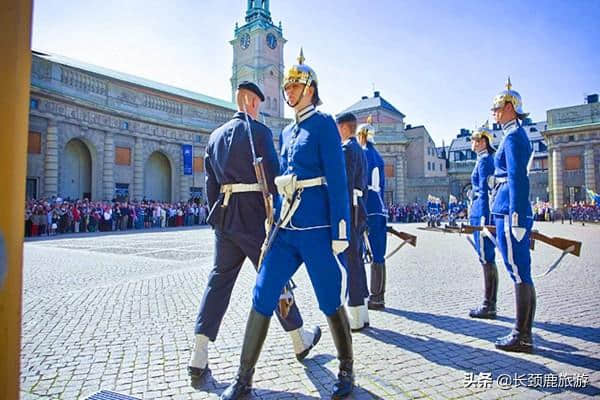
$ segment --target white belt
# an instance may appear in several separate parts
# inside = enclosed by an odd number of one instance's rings
[[[300,189],[318,186],[327,184],[326,183],[326,178],[324,177],[318,177],[309,179],[302,180],[298,180],[296,183],[296,189]]]
[[[284,184],[278,182],[278,177],[275,182],[278,185],[278,189],[283,195],[284,199],[280,213],[280,226],[285,228],[288,224],[300,204],[301,198],[300,193],[306,188],[326,185],[326,177],[318,177],[309,179],[295,181],[291,180],[289,185]],[[294,196],[293,192],[297,192],[297,195]],[[285,190],[285,186],[289,188],[289,190]],[[280,184],[283,186],[279,187]]]
[[[229,201],[231,194],[235,193],[256,192],[261,192],[261,186],[257,183],[250,184],[240,183],[236,183],[232,184],[225,184],[221,185],[220,192],[224,194],[224,198],[222,206],[224,207],[228,206]]]

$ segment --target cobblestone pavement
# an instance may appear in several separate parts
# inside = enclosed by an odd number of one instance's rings
[[[187,399],[216,398],[233,378],[238,364],[243,332],[250,305],[255,272],[248,263],[241,273],[217,341],[209,346],[211,373],[199,382],[190,383],[186,370],[193,339],[193,324],[212,261],[213,235],[209,229],[189,230],[86,237],[29,242],[24,247],[24,288],[21,379],[23,399],[54,398],[67,399],[84,398],[100,390],[110,390],[146,399],[162,398]],[[547,234],[579,238],[584,242],[581,258],[568,256],[556,271],[536,281],[538,300],[534,330],[537,353],[530,355],[499,352],[492,345],[496,337],[509,333],[515,314],[513,286],[500,261],[499,318],[494,321],[469,319],[467,309],[478,304],[482,295],[482,275],[474,253],[463,236],[419,231],[416,225],[398,225],[398,229],[418,234],[418,248],[405,247],[388,262],[387,311],[370,313],[371,329],[353,335],[357,389],[352,399],[454,398],[580,398],[600,395],[600,321],[598,288],[600,281],[600,227],[542,223],[535,226]],[[299,287],[296,294],[305,322],[322,326],[323,338],[303,364],[296,362],[290,340],[277,323],[272,323],[255,375],[254,398],[269,399],[297,398],[312,399],[329,397],[337,369],[335,351],[325,318],[319,311],[305,269],[301,268],[294,278]],[[559,253],[555,249],[539,244],[533,254],[534,272],[539,274]]]

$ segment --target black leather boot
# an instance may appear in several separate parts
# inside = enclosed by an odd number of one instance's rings
[[[384,298],[386,282],[386,268],[385,263],[371,263],[371,273],[370,292],[371,292],[368,303],[368,309],[373,310],[381,310],[385,308],[385,303]]]
[[[342,306],[332,315],[327,318],[328,322],[338,354],[338,358],[340,362],[339,368],[338,379],[334,386],[334,390],[332,395],[332,399],[342,399],[349,395],[353,390],[354,386],[353,363],[353,358],[352,339],[348,317],[344,307]]]
[[[225,400],[229,400],[238,399],[250,392],[252,385],[252,380],[255,368],[260,352],[268,331],[270,321],[270,317],[266,317],[256,311],[252,308],[247,322],[240,360],[240,366],[235,380],[221,395],[220,399]]]
[[[493,263],[483,264],[484,282],[484,301],[482,305],[477,308],[470,311],[469,315],[471,318],[494,319],[496,318],[496,306],[498,282],[498,275],[496,265]]]
[[[504,351],[532,353],[533,349],[532,326],[535,313],[536,303],[536,295],[534,286],[526,283],[515,284],[516,300],[516,318],[515,327],[510,334],[497,340],[495,346],[499,349]]]

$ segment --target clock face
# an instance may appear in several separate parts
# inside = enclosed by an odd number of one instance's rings
[[[242,49],[246,49],[249,47],[250,43],[250,35],[247,33],[246,33],[242,35],[240,39],[240,44],[242,48]]]
[[[277,40],[274,34],[273,33],[269,33],[266,37],[266,40],[268,45],[271,49],[275,49],[277,45]]]

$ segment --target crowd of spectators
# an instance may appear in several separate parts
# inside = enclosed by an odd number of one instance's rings
[[[136,201],[89,201],[88,199],[78,200],[63,199],[59,197],[55,197],[48,199],[28,200],[25,205],[25,237],[71,233],[79,233],[100,231],[104,232],[122,230],[141,229],[205,225],[209,210],[207,205],[197,199],[186,202],[171,203],[148,200]]]
[[[557,221],[573,223],[574,222],[600,222],[600,205],[588,203],[581,201],[569,204],[565,204],[562,209],[558,210],[554,209],[549,202],[538,202],[533,204],[533,209],[534,219],[537,221],[548,221],[552,222]]]

